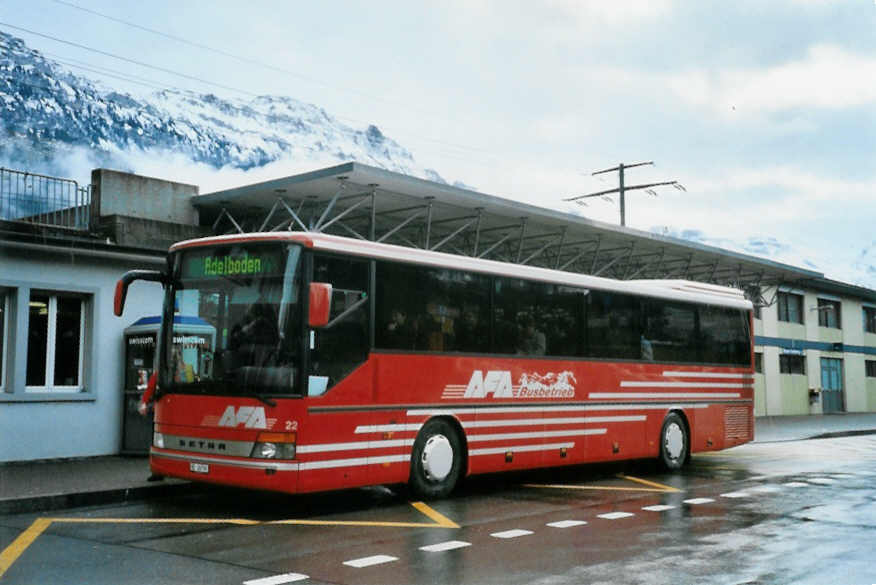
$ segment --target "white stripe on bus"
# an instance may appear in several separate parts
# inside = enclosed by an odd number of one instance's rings
[[[681,399],[712,398],[739,398],[742,396],[738,393],[704,393],[682,392],[670,393],[672,392],[658,392],[648,393],[644,392],[632,393],[606,392],[591,393],[587,396],[592,399],[608,399],[612,398],[619,399],[644,399],[648,398],[667,399]]]
[[[399,462],[408,462],[410,459],[410,453],[405,454],[385,456],[353,458],[333,460],[303,462],[299,463],[299,470],[305,470],[326,469],[344,467],[352,467]]]
[[[749,379],[754,377],[754,373],[712,373],[696,372],[674,371],[665,371],[661,373],[665,377],[685,377],[708,378],[724,378],[733,379],[742,378]]]
[[[411,447],[414,442],[414,438],[407,439],[380,441],[371,441],[325,444],[301,445],[297,446],[297,453],[302,454],[342,451],[348,451],[402,447]],[[521,433],[487,434],[472,434],[467,436],[468,442],[522,439],[536,439],[566,436],[577,436],[605,434],[608,429],[573,429],[556,431]]]
[[[164,452],[152,447],[150,450],[150,456],[154,457],[181,460],[193,463],[200,463],[224,465],[235,467],[251,468],[258,469],[272,469],[276,471],[297,471],[301,468],[299,463],[283,463],[276,460],[250,459],[227,459],[219,457],[207,457],[199,455],[188,455]]]
[[[552,412],[618,411],[652,410],[669,409],[698,409],[710,407],[709,403],[648,403],[646,404],[626,404],[542,406],[498,407],[494,408],[488,407],[471,407],[428,409],[413,409],[406,411],[406,416],[448,416],[472,414],[476,415],[543,412],[547,413]]]
[[[564,448],[569,449],[574,448],[575,442],[569,442],[567,443],[560,443],[541,445],[511,445],[503,447],[487,448],[470,450],[470,456],[475,456],[499,454],[503,454],[509,452],[530,452],[551,450]]]
[[[468,442],[473,442],[503,440],[528,439],[551,438],[571,436],[599,435],[608,433],[606,428],[598,428],[596,429],[574,429],[562,431],[555,431],[524,433],[479,434],[471,434],[467,436]]]
[[[417,431],[422,427],[422,423],[418,423],[414,424],[398,424],[376,425],[365,425],[356,427],[355,434],[390,432]]]
[[[647,420],[645,415],[632,415],[628,416],[598,417],[551,418],[517,419],[505,419],[469,421],[462,421],[462,427],[467,428],[501,427],[514,426],[548,425],[569,424],[578,424],[620,422],[638,422]]]
[[[405,447],[413,445],[414,439],[406,439],[375,441],[367,441],[323,444],[297,445],[296,452],[300,454],[339,451],[348,451],[400,447]]]
[[[667,388],[720,388],[724,389],[741,388],[750,388],[754,384],[748,383],[718,382],[672,382],[650,381],[621,381],[619,386],[623,388],[644,387]]]

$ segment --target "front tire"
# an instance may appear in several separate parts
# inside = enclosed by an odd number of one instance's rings
[[[418,434],[413,447],[409,483],[412,492],[423,499],[433,499],[445,497],[451,493],[460,478],[463,464],[463,454],[462,443],[455,427],[446,420],[436,419],[426,423]]]
[[[673,412],[668,414],[664,421],[660,435],[660,452],[659,461],[662,467],[669,471],[676,471],[682,468],[688,458],[690,447],[687,426],[679,414]]]

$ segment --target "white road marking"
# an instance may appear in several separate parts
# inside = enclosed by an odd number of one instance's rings
[[[835,483],[835,481],[831,479],[827,478],[811,478],[806,481],[811,484],[822,485],[831,485]]]
[[[568,528],[577,526],[586,525],[587,523],[586,521],[574,520],[564,520],[562,521],[552,522],[545,525],[556,528]]]
[[[732,492],[721,494],[721,497],[728,498],[741,498],[750,497],[750,494],[744,491],[735,491],[737,492]]]
[[[281,585],[304,580],[310,577],[307,575],[295,573],[287,573],[285,574],[277,575],[269,577],[252,580],[244,581],[242,585]]]
[[[793,481],[794,482],[788,482],[783,484],[783,486],[792,488],[807,487],[811,484],[806,483]]]
[[[399,558],[386,555],[377,555],[368,557],[346,561],[342,564],[357,568],[362,568],[390,562],[397,561]]]
[[[655,512],[661,512],[676,508],[672,505],[653,505],[651,506],[647,506],[642,508],[642,510],[650,511]]]
[[[611,520],[615,520],[634,516],[634,513],[620,512],[614,512],[598,515],[599,519],[600,518]]]
[[[491,536],[496,538],[507,539],[533,534],[533,532],[528,530],[518,529],[504,531],[502,532],[492,533]]]
[[[761,485],[759,486],[755,486],[747,489],[751,490],[749,491],[764,493],[774,493],[779,492],[782,490],[776,486],[766,485]]]
[[[454,541],[456,540],[420,547],[420,550],[430,552],[442,552],[471,546],[471,543],[462,541]]]
[[[696,505],[704,504],[713,502],[716,500],[709,498],[695,498],[682,501],[687,504]]]

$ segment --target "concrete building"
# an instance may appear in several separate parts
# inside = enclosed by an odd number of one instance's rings
[[[94,170],[89,188],[81,188],[72,181],[0,169],[0,462],[7,461],[114,454],[121,450],[125,413],[123,329],[139,319],[160,312],[161,287],[141,282],[131,288],[123,320],[112,316],[114,282],[128,269],[162,267],[167,247],[174,241],[216,233],[268,230],[309,230],[628,280],[647,278],[689,279],[739,287],[757,304],[755,409],[757,416],[876,411],[876,291],[833,281],[815,271],[583,218],[354,163],[199,196],[197,187],[102,169]]]
[[[91,195],[73,182],[2,169],[0,177],[0,239],[0,461],[8,461],[112,454],[120,451],[123,407],[123,359],[122,330],[138,318],[160,312],[161,286],[145,282],[131,289],[125,320],[117,319],[112,312],[114,285],[122,273],[133,268],[160,268],[164,263],[164,254],[171,242],[205,233],[197,225],[197,214],[189,202],[197,193],[197,187],[100,169],[92,173]],[[39,207],[22,209],[23,193]]]

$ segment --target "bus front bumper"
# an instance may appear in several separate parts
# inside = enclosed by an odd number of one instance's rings
[[[297,491],[299,463],[285,460],[269,460],[249,458],[225,457],[162,449],[153,446],[150,450],[150,466],[152,474],[201,482],[215,483],[241,487],[293,493]]]

